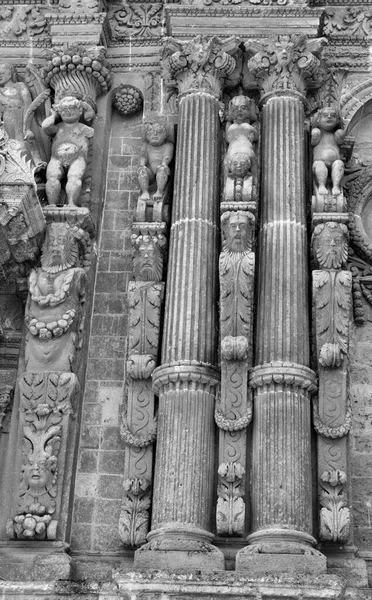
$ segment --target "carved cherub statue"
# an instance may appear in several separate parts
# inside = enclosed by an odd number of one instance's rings
[[[87,161],[89,146],[89,140],[94,136],[94,129],[80,122],[80,118],[84,114],[86,120],[90,120],[94,114],[92,109],[87,103],[72,96],[66,96],[55,104],[50,116],[43,121],[42,128],[49,136],[55,135],[52,143],[51,158],[48,164],[46,174],[46,192],[49,204],[58,204],[60,199],[61,185],[62,178],[67,177],[67,182],[65,187],[68,205],[78,205],[79,198],[82,190],[82,182],[87,166]],[[59,116],[63,122],[56,123]]]
[[[5,62],[0,62],[0,116],[6,132],[11,139],[15,139],[26,149],[25,141],[30,139],[34,136],[30,130],[24,132],[24,115],[31,103],[31,96],[25,83],[17,81],[16,73],[13,66]]]
[[[341,157],[340,147],[343,143],[345,138],[345,132],[342,127],[341,117],[339,111],[330,106],[322,109],[317,114],[311,134],[311,144],[314,148],[313,155],[313,170],[315,187],[315,191],[321,195],[329,194],[338,195],[342,193],[341,186],[341,182],[344,172],[344,163]]]
[[[252,193],[252,177],[255,166],[255,156],[253,147],[253,143],[256,138],[256,130],[249,122],[252,118],[252,102],[247,96],[235,96],[230,102],[229,107],[229,121],[226,127],[226,139],[228,147],[225,159],[225,178],[224,201],[240,200],[247,201],[251,199]]]
[[[153,206],[153,216],[152,221],[160,223],[163,219],[163,206],[166,192],[166,188],[170,175],[170,170],[169,165],[172,161],[174,150],[174,145],[168,138],[168,133],[165,124],[154,121],[149,121],[145,123],[145,142],[141,160],[141,165],[138,171],[138,180],[141,192],[138,199],[136,215],[136,221],[145,221],[149,220],[146,216],[146,207],[150,203],[152,194]]]
[[[83,306],[86,276],[84,270],[79,267],[79,243],[84,244],[84,236],[89,237],[87,233],[76,227],[71,227],[65,223],[51,223],[47,228],[46,238],[42,248],[41,267],[33,270],[30,275],[29,284],[29,293],[26,308],[26,321],[28,328],[25,351],[26,367],[28,372],[46,372],[55,371],[68,372],[72,370],[74,359],[80,340],[83,324]]]

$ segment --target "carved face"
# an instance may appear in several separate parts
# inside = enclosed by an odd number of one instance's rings
[[[0,63],[0,85],[2,86],[6,84],[7,82],[12,80],[12,70],[10,65],[6,63]]]
[[[161,252],[159,247],[150,236],[141,236],[139,242],[136,246],[133,262],[135,279],[138,281],[160,281],[162,276],[162,268],[163,264]]]
[[[167,136],[167,131],[164,125],[157,123],[153,123],[146,126],[146,136],[147,140],[151,145],[156,146],[160,146],[164,144],[166,140]]]
[[[57,271],[62,270],[76,266],[78,259],[78,246],[72,230],[65,223],[51,223],[48,227],[42,253],[41,263],[44,270]]]
[[[278,64],[279,66],[283,67],[287,66],[292,59],[294,45],[287,36],[281,36],[280,41],[276,45],[276,53]]]
[[[339,112],[335,109],[331,107],[327,107],[320,110],[319,113],[318,120],[320,128],[325,130],[330,131],[334,130],[340,123],[340,117]]]
[[[251,111],[250,108],[250,100],[245,96],[235,96],[230,102],[230,118],[234,121],[238,123],[242,123],[249,120]]]
[[[61,117],[62,121],[68,123],[74,123],[78,121],[83,112],[83,108],[80,101],[74,97],[67,96],[61,100],[57,106],[58,113]]]
[[[250,158],[243,154],[234,154],[229,160],[228,167],[229,165],[229,171],[232,176],[240,178],[244,178],[248,174],[251,164]]]
[[[29,490],[33,493],[40,493],[51,487],[56,469],[56,457],[50,457],[50,459],[34,461],[23,466],[23,476]]]
[[[229,216],[224,223],[223,228],[227,249],[233,252],[242,252],[248,248],[248,242],[249,222],[247,214],[240,211],[231,213],[225,213],[230,215]]]
[[[313,236],[315,253],[321,268],[331,268],[338,269],[346,262],[348,254],[347,234],[347,230],[346,226],[338,223],[329,222],[324,224],[318,225],[314,230]]]

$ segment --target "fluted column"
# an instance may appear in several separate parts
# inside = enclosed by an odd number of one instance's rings
[[[278,40],[261,44],[260,51],[249,62],[249,66],[262,83],[262,145],[261,166],[262,176],[261,219],[259,236],[258,267],[259,272],[255,367],[250,375],[250,384],[254,389],[254,410],[252,460],[252,519],[253,531],[248,538],[250,545],[238,553],[236,563],[238,570],[248,570],[253,574],[278,571],[296,573],[325,571],[325,558],[311,546],[316,542],[312,535],[312,501],[310,395],[315,389],[316,377],[309,367],[309,335],[305,173],[304,104],[307,78],[316,76],[319,61],[310,51],[303,39],[295,36],[281,36]],[[320,49],[321,43],[312,43],[312,51]]]
[[[210,521],[212,514],[212,505],[214,462],[214,427],[213,418],[216,386],[219,380],[216,368],[217,328],[216,320],[219,153],[219,98],[222,78],[234,69],[235,62],[230,53],[237,49],[234,40],[222,42],[217,38],[203,38],[199,36],[190,42],[167,41],[163,55],[163,66],[165,77],[177,81],[180,97],[179,123],[175,175],[175,188],[172,216],[162,355],[162,364],[153,374],[153,385],[159,396],[158,433],[155,470],[152,529],[148,537],[149,543],[135,553],[135,567],[199,569],[215,570],[224,568],[223,554],[211,544]]]

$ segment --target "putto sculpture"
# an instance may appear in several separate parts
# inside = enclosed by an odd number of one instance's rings
[[[169,166],[172,160],[174,151],[174,144],[170,141],[166,125],[160,122],[152,121],[145,122],[145,140],[141,160],[141,165],[138,171],[138,180],[141,192],[138,200],[136,214],[136,221],[143,222],[147,221],[160,222],[165,220],[163,214],[165,201],[167,193],[167,186],[169,182],[171,172]],[[153,209],[152,220],[146,216],[146,208],[153,203]]]
[[[17,81],[17,77],[16,72],[13,66],[5,62],[0,62],[0,109],[1,121],[9,138],[17,140],[25,149],[25,140],[31,139],[34,136],[30,130],[24,132],[24,117],[26,112],[32,101],[30,93],[25,83]]]
[[[229,104],[229,121],[226,127],[226,140],[228,144],[225,160],[225,178],[224,201],[248,201],[252,199],[253,185],[253,174],[255,171],[255,155],[253,145],[257,135],[256,130],[249,122],[255,119],[255,114],[252,102],[248,97],[241,95],[233,98]]]
[[[46,178],[46,192],[49,204],[59,204],[61,200],[60,196],[62,187],[61,182],[63,178],[67,178],[65,189],[67,198],[67,204],[71,206],[78,205],[82,187],[83,178],[87,168],[89,141],[94,136],[94,129],[79,121],[84,113],[85,120],[89,120],[94,116],[94,111],[87,103],[72,96],[66,96],[57,103],[51,111],[51,115],[43,121],[42,128],[47,134],[54,137],[52,144],[51,157],[47,167]],[[63,122],[57,122],[59,117]]]
[[[345,132],[342,126],[340,112],[333,107],[329,106],[319,110],[314,122],[314,126],[311,133],[311,144],[314,148],[313,153],[313,169],[315,192],[321,195],[331,194],[338,195],[342,193],[341,187],[341,183],[344,172],[344,163],[341,157],[340,147],[343,143],[345,139]]]

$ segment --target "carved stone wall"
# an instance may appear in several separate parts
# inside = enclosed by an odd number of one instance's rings
[[[3,0],[0,9],[0,49],[16,70],[0,66],[0,219],[0,597],[15,599],[68,597],[107,600],[269,599],[370,600],[372,581],[372,81],[370,66],[372,15],[369,0],[167,0],[152,3],[139,1],[57,0],[21,3]],[[67,209],[46,206],[56,199],[89,208],[96,231],[90,230],[92,269],[88,277],[85,310],[68,305],[56,318],[45,316],[37,301],[60,305],[54,291],[39,294],[40,257],[45,231]],[[71,147],[58,166],[44,168],[63,137],[62,110],[73,94],[79,115],[73,135],[82,139],[84,164],[78,174],[70,174]],[[171,278],[142,275],[132,254],[139,236],[152,236],[151,254],[162,234],[168,237],[162,260],[172,268]],[[174,154],[153,168],[143,143],[144,120],[175,125]],[[350,241],[341,262],[310,254],[310,240],[333,228]],[[318,109],[338,106],[342,117],[330,134],[332,158],[321,158],[324,129],[316,122]],[[251,106],[251,116],[226,122],[231,99]],[[64,350],[44,358],[40,349],[45,338]],[[84,312],[81,349],[74,350],[75,325]],[[72,303],[79,287],[74,276],[62,283]],[[314,161],[325,162],[334,180],[322,181],[322,166],[312,169]],[[307,310],[307,282],[314,281],[312,310]],[[171,227],[172,186],[180,198]],[[244,136],[234,138],[234,126],[243,123]],[[301,227],[294,227],[293,214],[301,209]],[[233,239],[227,244],[224,228],[228,221]],[[338,175],[331,172],[334,161],[340,161]],[[168,224],[155,232],[152,221]],[[150,199],[145,195],[151,168]],[[168,293],[165,317],[161,301]],[[155,422],[162,424],[157,443]],[[160,55],[167,64],[161,74]],[[163,342],[163,366],[158,351]]]

